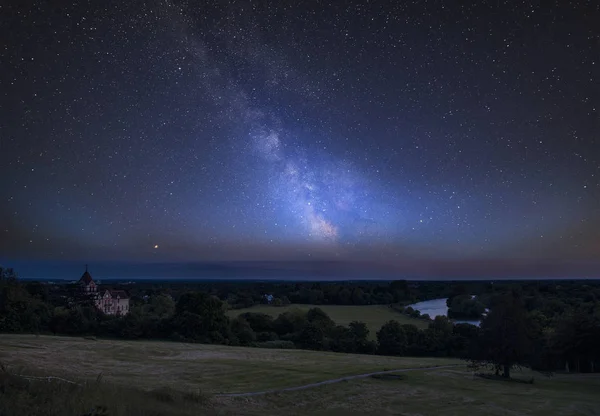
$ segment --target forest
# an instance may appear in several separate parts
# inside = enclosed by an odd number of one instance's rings
[[[14,270],[0,268],[0,333],[26,333],[100,337],[118,339],[152,339],[267,348],[295,348],[337,352],[407,356],[455,357],[469,361],[474,367],[487,367],[508,378],[513,367],[522,366],[547,373],[559,371],[598,372],[600,367],[600,283],[594,280],[429,282],[425,281],[281,282],[233,281],[209,282],[140,282],[126,284],[112,283],[106,287],[126,290],[131,298],[130,312],[123,316],[108,316],[96,309],[92,297],[80,292],[77,285],[20,280]],[[423,317],[428,323],[424,329],[392,320],[385,323],[372,338],[365,323],[357,320],[346,326],[336,324],[318,305],[387,305],[396,311],[418,317],[419,313],[405,306],[418,301],[448,297],[449,317]],[[312,304],[307,311],[287,310],[275,317],[262,313],[246,312],[235,318],[228,317],[226,310],[244,308],[269,302],[272,308],[290,304]],[[452,322],[453,318],[482,318],[481,326]]]

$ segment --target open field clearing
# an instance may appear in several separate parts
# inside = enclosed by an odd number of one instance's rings
[[[557,375],[551,378],[528,372],[514,372],[515,377],[525,379],[535,376],[535,384],[494,381],[476,378],[462,366],[403,372],[399,379],[361,378],[297,391],[273,393],[248,397],[219,397],[219,393],[251,392],[297,386],[347,376],[384,370],[449,365],[461,362],[451,359],[388,357],[329,353],[310,351],[260,349],[166,342],[91,340],[76,338],[2,334],[0,338],[0,361],[15,371],[24,374],[61,376],[70,380],[95,380],[99,373],[103,373],[102,382],[110,397],[135,397],[133,393],[122,393],[134,387],[146,391],[169,388],[180,391],[203,391],[212,395],[208,404],[183,397],[175,402],[158,401],[154,413],[135,412],[130,408],[108,414],[142,414],[297,415],[306,414],[329,415],[366,414],[391,415],[600,415],[600,375]],[[145,400],[141,395],[137,403],[157,400],[154,394]]]
[[[376,339],[376,334],[383,324],[391,320],[395,320],[402,324],[413,324],[421,329],[427,328],[428,324],[426,320],[412,318],[398,312],[385,305],[315,305],[293,304],[286,306],[278,307],[265,305],[261,305],[242,309],[228,310],[228,316],[235,317],[246,312],[262,313],[267,314],[275,318],[284,312],[295,309],[306,311],[311,308],[316,307],[321,309],[337,324],[346,326],[353,321],[360,321],[365,323],[370,331],[369,335],[371,339]]]
[[[476,378],[461,368],[442,369],[402,373],[403,380],[378,380],[369,378],[293,392],[246,398],[216,398],[226,409],[244,408],[244,415],[284,414],[289,415],[347,415],[351,414],[374,415],[429,415],[458,416],[469,415],[518,416],[522,415],[539,416],[591,416],[600,414],[600,375],[563,375],[547,378],[538,374],[533,385]],[[516,377],[528,378],[532,374],[515,372]]]
[[[22,335],[0,335],[0,361],[12,367],[36,368],[48,375],[95,379],[101,372],[106,382],[121,383],[151,389],[160,386],[179,386],[187,388],[199,388],[210,393],[229,393],[254,391],[296,386],[340,377],[384,370],[454,364],[460,361],[453,359],[389,357],[362,355],[353,355],[314,351],[265,349],[167,342],[91,340],[80,338]]]

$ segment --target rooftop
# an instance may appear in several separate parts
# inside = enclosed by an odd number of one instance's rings
[[[89,285],[93,280],[89,272],[88,273],[88,268],[86,264],[86,269],[84,273],[81,277],[79,281],[81,283],[85,283],[83,284]]]

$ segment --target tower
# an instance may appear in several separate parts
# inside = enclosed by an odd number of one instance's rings
[[[86,263],[85,271],[81,277],[79,281],[79,283],[83,292],[88,293],[96,293],[97,290],[97,286],[93,279],[88,270],[88,266]]]

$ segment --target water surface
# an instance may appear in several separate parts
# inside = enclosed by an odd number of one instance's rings
[[[448,312],[448,308],[446,304],[447,298],[440,298],[416,303],[409,306],[418,311],[422,314],[428,314],[432,319],[438,316],[447,316]],[[476,320],[457,320],[453,319],[452,322],[457,323],[466,323],[478,326],[480,325],[480,321]]]

